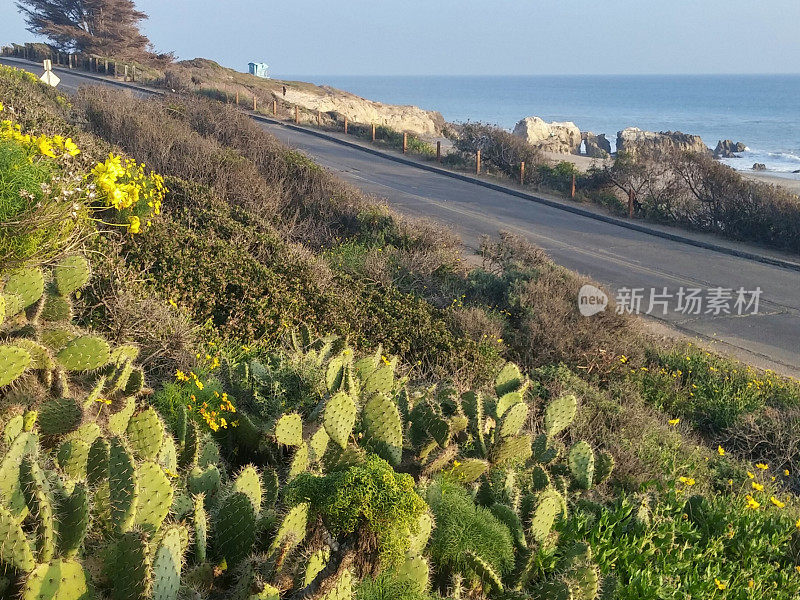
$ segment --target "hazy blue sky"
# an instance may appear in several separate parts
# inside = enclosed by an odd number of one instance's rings
[[[158,49],[175,51],[180,58],[207,57],[243,71],[250,60],[263,60],[271,65],[273,74],[477,74],[680,73],[800,73],[800,0],[404,0],[400,1],[374,0],[286,0],[282,2],[261,2],[254,0],[138,0],[137,5],[151,16],[143,28]],[[0,0],[0,43],[30,39],[11,0]]]

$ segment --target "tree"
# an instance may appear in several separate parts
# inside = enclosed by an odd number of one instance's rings
[[[19,0],[17,4],[18,9],[25,17],[28,31],[49,38],[55,47],[62,51],[75,51],[122,58],[141,58],[146,56],[149,39],[139,31],[139,22],[147,18],[146,14],[137,10],[132,0]]]

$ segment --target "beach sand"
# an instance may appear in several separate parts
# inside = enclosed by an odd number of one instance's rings
[[[747,179],[754,181],[776,185],[784,188],[788,190],[793,194],[800,195],[800,180],[791,179],[767,172],[757,172],[739,171],[740,174]]]

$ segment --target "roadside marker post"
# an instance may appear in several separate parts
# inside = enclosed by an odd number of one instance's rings
[[[299,108],[296,104],[295,107],[294,116],[295,124],[299,124]]]
[[[60,78],[52,71],[52,60],[48,59],[44,59],[43,64],[44,72],[40,79],[43,82],[55,88],[60,82]]]
[[[576,175],[574,174],[572,175],[571,190],[571,198],[573,199],[575,198],[576,188]]]
[[[480,174],[481,172],[481,151],[477,149],[476,154],[476,174]]]
[[[239,92],[237,89],[235,99],[236,97],[236,102],[237,106],[238,106],[240,102],[238,101],[240,100],[239,96]]]
[[[348,121],[347,117],[344,117],[344,133],[347,134],[348,134]]]
[[[441,141],[437,139],[436,152],[436,159],[438,163],[441,163]]]
[[[273,115],[274,117],[277,116],[277,100],[273,100]]]
[[[408,142],[408,134],[404,132],[403,135],[403,143],[402,150],[403,154],[407,154]]]
[[[257,98],[255,95],[253,98],[253,111],[256,112],[257,110]]]
[[[525,163],[526,162],[522,161],[520,167],[520,185],[524,185],[525,175]]]
[[[317,113],[317,126],[321,126],[321,110],[318,110]]]
[[[376,140],[376,127],[374,123],[373,123],[371,127],[371,132],[372,140],[373,144]]]

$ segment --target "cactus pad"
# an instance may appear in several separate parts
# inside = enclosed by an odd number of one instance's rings
[[[576,600],[569,585],[562,581],[548,581],[534,585],[531,590],[533,600]]]
[[[101,437],[97,437],[90,447],[87,458],[87,481],[89,485],[94,485],[108,478],[108,467],[110,448],[109,442]]]
[[[528,408],[524,401],[511,406],[504,413],[499,429],[499,434],[501,438],[506,438],[517,435],[524,425],[528,415]]]
[[[91,596],[88,581],[88,577],[82,565],[78,562],[58,559],[52,562],[38,565],[30,574],[26,580],[20,595],[21,600],[88,600]]]
[[[153,571],[152,600],[176,600],[180,586],[180,580],[182,561],[181,526],[172,526],[167,529],[162,536],[160,545],[153,560],[152,571]]]
[[[211,465],[203,469],[195,466],[189,473],[187,477],[187,485],[188,489],[191,494],[203,494],[207,500],[213,497],[219,489],[221,481],[221,475],[219,470],[216,465]]]
[[[363,419],[367,444],[380,456],[396,467],[400,464],[402,457],[403,435],[403,424],[397,407],[393,401],[383,394],[374,394],[367,402],[363,410]]]
[[[574,596],[576,600],[594,600],[598,596],[600,584],[598,569],[593,565],[584,565],[577,568],[571,572],[569,578]]]
[[[573,395],[565,395],[551,402],[547,407],[545,413],[545,429],[547,436],[551,438],[556,436],[569,426],[573,421],[577,411],[577,398]]]
[[[251,501],[245,493],[235,492],[224,499],[221,503],[215,526],[215,535],[216,549],[220,557],[225,559],[229,568],[235,567],[249,555],[255,540],[256,522],[256,515]]]
[[[203,494],[195,496],[194,501],[193,521],[194,527],[194,554],[195,560],[199,565],[206,561],[207,555],[208,531],[208,520],[206,511],[204,505]]]
[[[292,460],[287,478],[289,481],[309,468],[310,464],[310,454],[308,446],[304,441],[296,451]]]
[[[41,297],[44,291],[44,275],[41,269],[37,268],[25,268],[14,272],[9,276],[3,289],[4,295],[11,295],[17,297],[20,305],[16,310],[8,310],[8,315],[12,316],[18,312],[36,303]]]
[[[595,465],[593,483],[595,485],[599,485],[608,479],[612,474],[614,466],[614,460],[612,454],[602,451],[595,456]]]
[[[45,296],[44,305],[42,309],[41,316],[43,320],[52,322],[63,321],[72,321],[72,304],[68,298],[55,294],[47,293]]]
[[[429,583],[429,568],[427,560],[419,555],[414,554],[407,556],[405,561],[400,567],[397,572],[396,577],[399,581],[410,582],[416,587],[421,590],[426,590]]]
[[[354,400],[347,394],[343,392],[339,392],[329,399],[325,407],[323,418],[324,427],[331,439],[342,448],[346,447],[351,433],[354,426],[357,414],[357,409]]]
[[[196,424],[189,419],[185,424],[184,441],[178,456],[178,465],[181,469],[185,469],[193,465],[197,462],[199,451],[199,438]],[[185,413],[179,412],[179,415]]]
[[[88,497],[86,487],[82,484],[77,484],[70,495],[60,499],[56,504],[58,539],[58,547],[60,555],[65,558],[71,558],[75,556],[81,547],[84,538],[88,530],[90,515]]]
[[[460,481],[466,483],[471,483],[477,480],[488,469],[489,465],[487,461],[471,458],[455,461],[452,471],[452,475],[456,477]]]
[[[83,335],[70,341],[56,354],[56,359],[62,367],[69,371],[89,371],[97,369],[105,365],[109,362],[111,352],[108,343],[103,339],[97,336]]]
[[[20,377],[30,365],[32,361],[32,357],[28,351],[22,347],[11,345],[0,345],[0,387],[10,384]]]
[[[279,418],[275,425],[275,438],[278,443],[289,446],[299,446],[303,444],[302,431],[302,419],[300,415],[296,413],[288,413]]]
[[[504,588],[500,576],[489,563],[472,551],[466,550],[463,556],[465,562],[469,567],[487,586],[496,590],[501,593]]]
[[[78,439],[70,439],[61,444],[56,457],[58,465],[67,477],[73,480],[83,480],[87,478],[88,464],[88,457],[90,446],[82,440]]]
[[[568,466],[579,488],[586,490],[590,488],[594,479],[595,460],[593,451],[590,445],[584,441],[579,441],[571,447],[568,457]]]
[[[492,463],[498,465],[510,462],[518,463],[523,462],[531,456],[532,452],[530,439],[526,434],[519,436],[513,436],[502,440],[492,449],[491,458]]]
[[[498,398],[496,405],[495,414],[498,419],[502,417],[511,407],[524,402],[522,392],[510,392]]]
[[[560,503],[556,497],[552,495],[543,495],[532,515],[529,530],[531,538],[538,543],[541,544],[546,540],[551,530],[557,515],[561,509]]]
[[[262,502],[264,506],[270,508],[274,507],[278,497],[279,489],[279,483],[278,476],[275,470],[268,467],[265,467],[263,474],[263,497]]]
[[[14,440],[6,451],[0,463],[0,499],[6,507],[10,509],[13,515],[20,520],[27,514],[28,510],[20,483],[19,474],[19,466],[25,456],[36,452],[38,445],[38,435],[28,432],[22,432]]]
[[[127,437],[129,445],[135,456],[142,460],[152,460],[157,457],[162,444],[162,440],[164,433],[164,428],[155,410],[151,406],[145,410],[131,417],[127,427]]]
[[[544,468],[537,464],[531,471],[531,480],[533,491],[542,491],[550,486],[550,478],[548,472]]]
[[[364,398],[369,398],[372,394],[381,393],[391,397],[394,383],[394,376],[393,369],[389,364],[382,363],[373,371],[369,374],[363,382],[362,393]]]
[[[88,282],[90,275],[90,269],[88,261],[82,256],[78,255],[73,255],[65,258],[54,268],[53,273],[58,293],[63,296],[67,296],[73,293],[82,287]]]
[[[524,381],[523,377],[518,366],[514,363],[508,362],[501,370],[495,380],[495,392],[499,398],[510,392],[516,392],[522,390]]]
[[[33,570],[36,564],[34,557],[25,535],[16,517],[4,506],[0,505],[0,562],[11,566],[21,572],[29,572]]]
[[[53,362],[48,349],[44,346],[32,340],[25,338],[14,339],[14,346],[23,348],[30,354],[31,361],[27,368],[34,369],[49,369],[53,368]]]
[[[145,531],[154,532],[160,528],[169,511],[173,501],[173,490],[168,477],[163,471],[160,466],[153,462],[147,461],[140,464],[137,468],[136,477],[138,484],[138,497],[134,524],[138,525]]]
[[[284,518],[277,532],[270,549],[273,552],[282,546],[288,540],[291,548],[303,541],[306,535],[306,530],[308,522],[308,516],[310,507],[308,503],[301,503],[292,508]]]
[[[63,435],[73,431],[78,428],[83,418],[83,412],[80,403],[76,400],[72,398],[62,398],[60,399],[55,399],[44,402],[39,408],[39,427],[41,434],[46,436]]]
[[[309,440],[310,458],[312,462],[319,462],[326,452],[330,439],[330,438],[324,426],[320,426],[314,433]]]
[[[518,548],[523,549],[527,549],[527,543],[525,537],[525,532],[521,521],[518,515],[510,508],[504,504],[496,503],[490,507],[491,513],[500,521],[506,525],[511,533],[513,539]]]
[[[112,434],[121,435],[126,431],[129,421],[136,409],[136,404],[133,398],[128,398],[125,402],[121,410],[108,416],[108,429]]]
[[[122,535],[114,548],[113,559],[109,567],[109,578],[113,585],[111,597],[115,600],[138,600],[150,597],[151,582],[150,555],[148,544],[143,534],[136,532],[129,532]]]
[[[167,471],[171,473],[177,473],[178,469],[177,462],[177,450],[173,438],[169,435],[164,435],[162,442],[162,444],[157,457],[157,462]],[[218,460],[212,462],[218,462],[219,458]]]
[[[201,467],[205,467],[212,464],[218,464],[220,461],[220,450],[215,440],[209,435],[203,437],[201,444],[201,449],[198,458],[198,465]]]
[[[244,493],[252,503],[255,514],[260,512],[262,497],[261,479],[257,470],[253,465],[248,465],[241,470],[237,476],[233,484],[233,491]]]
[[[418,519],[418,530],[410,536],[409,554],[422,554],[428,543],[433,529],[433,519],[428,512],[423,512]]]
[[[109,464],[109,493],[110,515],[112,526],[117,533],[123,533],[129,530],[134,521],[138,496],[138,487],[133,456],[118,438],[113,438],[110,445]]]

